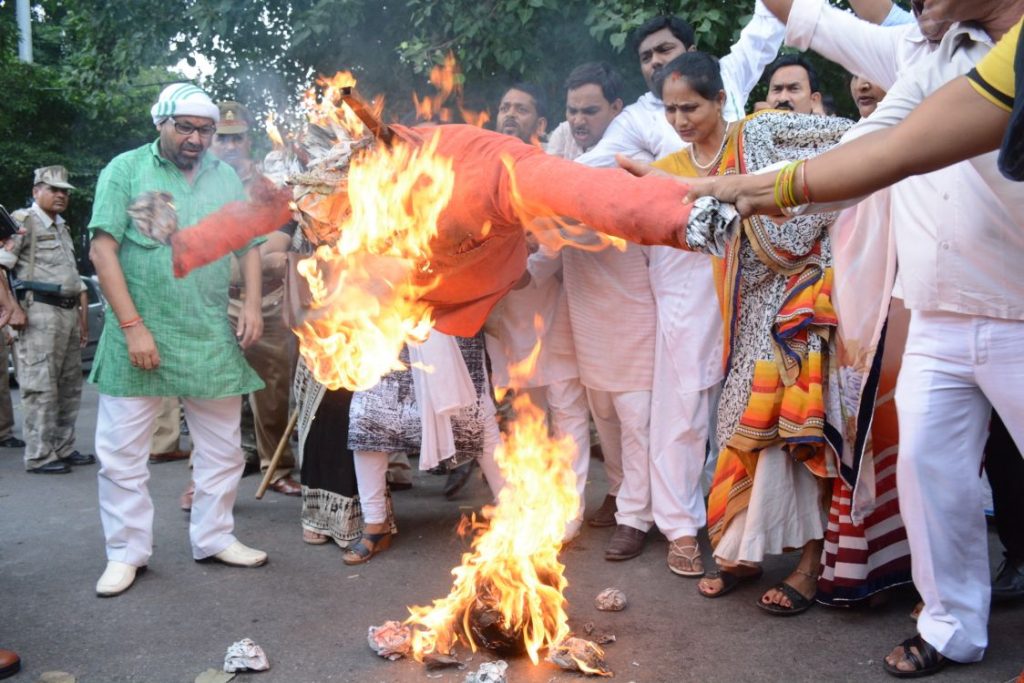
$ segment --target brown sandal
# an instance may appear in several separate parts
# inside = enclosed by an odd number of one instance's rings
[[[361,537],[344,552],[342,560],[347,565],[358,565],[369,561],[373,556],[390,547],[392,535],[390,531],[378,533],[363,533]]]

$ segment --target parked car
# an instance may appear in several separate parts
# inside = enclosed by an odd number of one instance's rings
[[[82,281],[86,288],[88,307],[87,313],[88,329],[87,345],[82,349],[82,357],[83,371],[91,370],[91,365],[97,349],[100,336],[104,323],[106,302],[100,290],[97,279],[83,276]],[[10,385],[16,388],[16,370],[13,349],[8,349],[8,373]]]

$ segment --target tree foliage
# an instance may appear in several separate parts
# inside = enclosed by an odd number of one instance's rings
[[[389,116],[398,119],[411,109],[411,92],[427,90],[427,72],[450,51],[455,54],[463,70],[465,95],[470,108],[492,109],[503,90],[517,80],[530,80],[548,91],[555,123],[564,97],[560,83],[576,63],[601,59],[617,65],[626,80],[628,100],[644,91],[629,36],[644,21],[655,14],[674,13],[685,17],[696,27],[698,47],[714,54],[725,54],[751,15],[751,0],[381,0],[35,0],[33,31],[36,65],[17,63],[17,32],[12,1],[0,0],[0,81],[6,100],[0,112],[0,202],[17,208],[29,195],[32,167],[63,162],[80,188],[70,210],[76,224],[84,225],[97,172],[114,155],[154,137],[147,110],[163,84],[183,79],[174,66],[208,61],[214,71],[202,77],[202,84],[216,98],[238,98],[259,114],[292,107],[317,73],[329,74],[348,68],[359,78],[362,93],[386,95]],[[854,113],[840,69],[819,60],[826,89],[834,93],[847,114]]]

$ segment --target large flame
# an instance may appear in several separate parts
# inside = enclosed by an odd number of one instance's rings
[[[419,299],[433,286],[414,284],[414,276],[430,255],[429,241],[437,234],[437,218],[450,199],[455,180],[451,160],[436,155],[437,137],[420,149],[398,143],[390,149],[381,146],[359,153],[351,162],[345,189],[330,195],[307,194],[297,204],[305,219],[341,228],[336,243],[318,247],[313,257],[299,262],[299,272],[308,282],[312,300],[309,313],[295,331],[300,341],[300,353],[317,380],[332,389],[344,387],[358,391],[374,386],[385,373],[403,367],[397,358],[405,342],[425,340],[432,326],[430,307]]]
[[[461,565],[451,571],[455,578],[450,594],[428,606],[411,607],[406,623],[411,625],[413,654],[418,660],[431,653],[449,654],[458,641],[466,642],[474,651],[481,645],[474,633],[474,618],[485,611],[496,613],[501,630],[519,636],[529,658],[537,664],[540,651],[557,645],[569,635],[563,592],[568,583],[558,556],[567,523],[576,515],[579,501],[570,460],[566,455],[575,448],[571,437],[551,438],[545,413],[531,403],[525,392],[517,396],[513,405],[516,415],[494,456],[506,479],[496,507],[484,509],[484,520],[473,519],[470,524],[476,533],[470,552],[463,554]]]

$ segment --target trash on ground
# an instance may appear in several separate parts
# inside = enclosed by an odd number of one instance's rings
[[[201,673],[195,678],[194,683],[228,683],[235,678],[235,673],[229,673],[216,669],[211,668]]]
[[[270,668],[267,656],[262,648],[249,638],[244,638],[228,647],[225,657],[224,666],[224,671],[230,673],[248,671],[264,671]]]
[[[439,653],[429,653],[423,657],[423,662],[428,670],[434,670],[455,667],[460,667],[464,665],[460,660],[453,656]]]
[[[409,654],[411,650],[411,629],[400,622],[390,619],[380,626],[371,626],[368,630],[368,644],[378,656],[394,661]]]
[[[482,663],[478,670],[467,675],[463,683],[507,683],[507,677],[508,663],[503,660]]]
[[[547,660],[568,671],[580,671],[586,674],[609,677],[613,676],[604,659],[604,650],[593,642],[577,637],[569,637],[558,645],[550,649]]]
[[[37,683],[76,683],[77,679],[75,676],[69,673],[60,671],[49,671],[40,675],[39,679],[37,679]]]
[[[598,610],[605,611],[620,611],[626,608],[627,602],[625,594],[620,590],[613,588],[607,588],[600,592],[595,599],[595,604]]]

